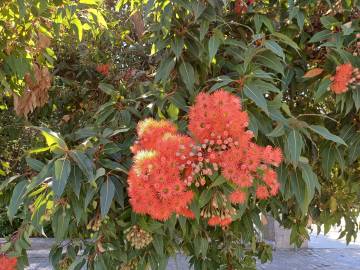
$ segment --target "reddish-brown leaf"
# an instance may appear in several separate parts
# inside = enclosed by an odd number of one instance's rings
[[[303,77],[306,78],[311,78],[315,77],[319,75],[323,72],[323,69],[319,68],[315,68],[313,69],[312,69],[306,72]]]

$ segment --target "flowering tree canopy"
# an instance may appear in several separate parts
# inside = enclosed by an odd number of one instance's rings
[[[156,269],[165,269],[168,258],[180,251],[186,255],[194,269],[255,269],[257,260],[264,262],[271,259],[271,247],[263,241],[261,231],[269,215],[291,231],[290,242],[298,246],[309,237],[308,225],[315,224],[326,232],[334,225],[344,222],[340,236],[348,242],[354,240],[359,230],[360,158],[360,78],[359,70],[360,14],[358,1],[328,1],[164,0],[145,1],[137,0],[55,0],[5,0],[0,3],[0,155],[0,235],[8,240],[0,248],[0,261],[16,262],[16,268],[23,269],[28,263],[26,252],[30,247],[31,237],[45,235],[56,239],[49,257],[55,269]]]

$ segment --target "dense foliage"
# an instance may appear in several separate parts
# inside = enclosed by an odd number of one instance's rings
[[[326,233],[332,225],[345,221],[341,234],[349,242],[355,238],[359,228],[357,221],[360,209],[359,160],[360,156],[359,113],[360,106],[359,71],[360,13],[358,1],[282,1],[202,0],[105,1],[90,0],[68,1],[27,0],[23,1],[7,0],[0,3],[0,73],[1,86],[0,169],[0,205],[11,222],[21,223],[1,248],[0,252],[17,258],[18,269],[27,264],[26,252],[32,235],[54,235],[56,242],[49,257],[55,269],[80,269],[85,264],[92,269],[164,269],[170,256],[182,252],[188,256],[195,269],[254,269],[257,257],[263,262],[271,258],[271,248],[262,241],[261,232],[265,215],[271,215],[284,226],[292,230],[291,242],[299,246],[308,236],[307,225],[313,223],[324,226]],[[151,117],[169,124],[183,134],[205,139],[194,123],[206,111],[204,106],[194,113],[197,96],[214,93],[221,88],[237,96],[243,112],[248,116],[249,133],[259,149],[281,149],[285,159],[277,169],[279,192],[268,198],[264,190],[248,192],[246,203],[242,193],[236,195],[230,212],[231,222],[220,224],[224,220],[221,215],[213,223],[201,219],[208,214],[204,209],[215,201],[223,202],[216,189],[229,196],[245,176],[236,181],[232,170],[226,170],[236,156],[223,157],[223,177],[205,174],[205,181],[191,182],[190,187],[194,191],[185,215],[177,215],[170,211],[164,219],[147,209],[140,211],[128,198],[135,196],[127,186],[134,181],[131,167],[137,165],[138,159],[133,160],[132,146],[142,135],[136,129],[139,122]],[[247,120],[236,111],[229,110],[230,114],[216,119],[218,123],[229,117],[239,122]],[[207,108],[208,113],[219,112],[212,102]],[[155,127],[149,131],[152,138],[158,139]]]

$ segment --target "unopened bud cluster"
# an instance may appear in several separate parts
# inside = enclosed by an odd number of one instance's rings
[[[214,226],[219,225],[224,229],[230,224],[232,220],[232,216],[236,214],[236,210],[231,205],[227,198],[224,194],[219,195],[221,196],[214,196],[212,199],[210,204],[206,207],[201,210],[200,215],[202,217],[206,219],[209,219],[209,222],[208,222],[210,226]]]
[[[144,248],[149,245],[152,241],[153,239],[151,235],[147,232],[146,231],[141,229],[139,226],[135,225],[134,225],[125,232],[126,234],[126,239],[129,241],[130,245],[136,249],[140,249]]]
[[[137,261],[135,260],[131,260],[130,262],[124,263],[119,267],[119,270],[131,270],[136,269],[137,263]]]

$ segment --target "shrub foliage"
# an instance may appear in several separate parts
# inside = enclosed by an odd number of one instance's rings
[[[90,269],[165,269],[169,257],[179,252],[186,253],[195,269],[256,269],[256,257],[263,262],[271,259],[271,248],[263,241],[260,231],[269,214],[291,231],[291,242],[299,246],[309,236],[306,227],[311,224],[323,225],[326,233],[332,225],[345,221],[340,234],[349,242],[355,239],[358,229],[360,183],[358,162],[360,157],[359,112],[360,106],[359,71],[360,13],[358,1],[318,1],[168,0],[103,0],[56,1],[38,0],[5,0],[0,5],[0,66],[1,106],[0,200],[10,221],[22,222],[1,247],[0,252],[16,258],[19,270],[27,264],[26,250],[30,247],[30,236],[52,234],[56,241],[49,258],[55,269],[80,269],[85,265]],[[237,98],[248,118],[247,127],[258,149],[282,149],[283,161],[276,170],[279,192],[266,197],[264,190],[247,194],[246,203],[242,193],[234,195],[232,209],[228,214],[233,222],[218,226],[199,217],[205,215],[205,207],[215,202],[220,188],[227,195],[234,191],[230,170],[217,177],[205,174],[206,185],[199,184],[188,205],[191,212],[172,211],[161,219],[161,208],[137,212],[128,183],[133,181],[133,154],[130,147],[139,139],[135,130],[139,122],[150,117],[168,124],[182,133],[205,139],[192,123],[194,118],[201,122],[202,113],[215,114],[220,109],[213,105],[192,110],[198,96],[217,92],[219,88]],[[235,123],[247,120],[236,111],[226,108],[230,114],[216,119],[219,124],[232,116]],[[150,138],[157,138],[156,128],[150,125]],[[235,155],[221,159],[229,164],[239,156]],[[237,183],[243,183],[244,174]]]

